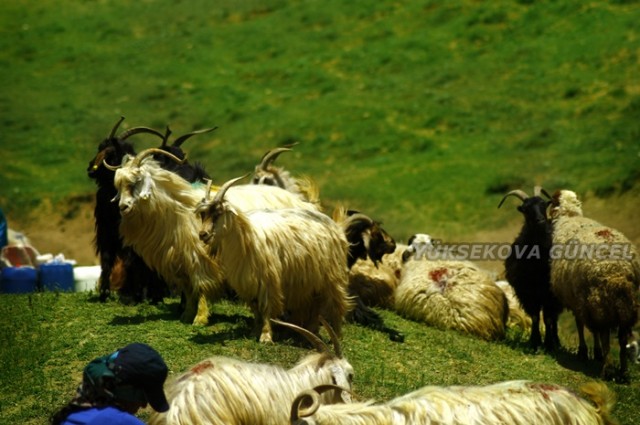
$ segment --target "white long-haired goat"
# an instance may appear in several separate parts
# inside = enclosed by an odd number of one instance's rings
[[[166,151],[152,148],[139,153],[136,157],[125,157],[121,166],[105,165],[115,170],[114,185],[118,191],[119,205],[122,217],[119,230],[125,246],[132,246],[149,267],[157,271],[165,281],[184,291],[187,301],[182,320],[196,324],[206,324],[209,316],[207,299],[216,300],[222,295],[222,275],[220,267],[210,255],[199,237],[201,221],[194,213],[195,207],[205,194],[205,188],[194,187],[178,175],[162,168],[151,156],[155,153],[167,156],[177,162],[182,161]],[[315,206],[280,188],[269,186],[243,185],[234,188],[228,192],[227,199],[239,210],[269,207],[273,208],[292,207],[316,210]]]
[[[382,404],[376,404],[372,402],[329,405],[321,405],[320,393],[337,388],[331,384],[301,393],[292,404],[290,424],[295,425],[418,425],[422,424],[457,425],[499,424],[504,425],[611,425],[617,423],[609,416],[614,403],[614,395],[604,384],[594,382],[586,385],[581,389],[593,403],[577,395],[569,389],[553,384],[543,384],[524,381],[508,381],[486,386],[453,386],[447,387],[427,386]]]
[[[251,363],[226,357],[212,357],[200,362],[187,371],[168,381],[164,388],[171,408],[165,413],[152,413],[149,424],[154,425],[177,425],[196,424],[219,425],[250,424],[254,425],[281,424],[287,423],[290,406],[297,394],[306,389],[325,384],[336,384],[350,390],[353,377],[353,368],[343,356],[338,339],[329,326],[325,324],[334,346],[334,354],[318,336],[302,328],[281,322],[276,322],[292,328],[305,336],[314,345],[318,352],[309,354],[289,370],[275,365]],[[323,398],[324,403],[351,402],[349,392],[339,392]]]
[[[201,239],[210,246],[212,256],[222,265],[228,285],[234,289],[240,298],[252,306],[257,325],[260,329],[260,342],[268,342],[272,340],[270,319],[282,317],[286,312],[289,321],[315,332],[319,330],[319,316],[325,317],[334,330],[340,335],[343,318],[351,308],[351,302],[347,294],[348,275],[347,262],[348,243],[342,230],[332,219],[320,212],[300,209],[260,210],[241,212],[225,199],[226,192],[241,177],[226,182],[211,201],[207,196],[196,208],[203,221]]]

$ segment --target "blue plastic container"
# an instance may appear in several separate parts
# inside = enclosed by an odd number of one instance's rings
[[[0,284],[0,292],[10,294],[17,294],[30,293],[36,290],[38,279],[38,271],[32,267],[6,267],[2,269]]]
[[[74,291],[74,280],[73,265],[66,263],[46,263],[40,265],[40,285],[43,290],[56,291]]]

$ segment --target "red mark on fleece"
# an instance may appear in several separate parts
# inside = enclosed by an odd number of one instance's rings
[[[430,272],[429,275],[432,280],[440,283],[440,282],[446,275],[448,270],[446,268],[442,267],[443,268],[438,268]]]
[[[550,398],[548,393],[551,392],[561,389],[559,386],[551,384],[536,383],[532,383],[527,385],[533,390],[541,393],[545,400],[549,400]]]
[[[210,361],[204,361],[194,366],[191,370],[192,373],[196,374],[200,374],[204,371],[206,370],[214,367],[213,363]]]
[[[596,232],[595,234],[600,237],[608,241],[610,241],[613,239],[613,235],[610,229],[603,229],[601,230]]]

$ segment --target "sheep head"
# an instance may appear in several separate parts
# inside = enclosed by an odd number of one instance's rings
[[[335,385],[321,385],[315,387],[312,389],[301,392],[294,400],[292,404],[290,416],[290,423],[294,425],[311,424],[316,424],[313,419],[304,419],[314,415],[321,405],[321,401],[320,396],[324,393],[330,391],[339,391],[351,393],[351,390]]]
[[[337,392],[331,400],[332,404],[342,402],[349,403],[352,401],[350,391],[352,387],[354,374],[354,370],[352,366],[343,356],[342,349],[337,335],[333,329],[322,316],[320,320],[329,335],[333,345],[333,353],[329,348],[318,336],[306,329],[290,323],[280,321],[275,319],[271,319],[272,322],[292,329],[306,338],[321,355],[317,368],[328,368],[331,373],[331,377],[333,385],[337,385],[342,389],[346,389],[346,391]]]
[[[121,117],[119,121],[115,124],[110,133],[99,145],[97,154],[89,163],[87,170],[89,178],[97,179],[102,170],[112,170],[108,168],[102,167],[103,163],[118,164],[120,165],[125,155],[135,156],[135,153],[132,145],[125,141],[130,137],[136,134],[143,133],[153,134],[163,139],[162,134],[155,130],[147,127],[135,127],[125,131],[116,136],[118,128],[125,118]],[[109,173],[109,179],[112,179],[112,173]]]
[[[402,254],[402,262],[404,263],[408,261],[411,257],[415,257],[415,259],[421,259],[424,255],[426,251],[434,247],[430,235],[422,233],[411,235],[408,241],[408,246]]]
[[[208,180],[205,196],[198,204],[195,209],[195,213],[200,216],[202,223],[201,231],[199,233],[200,239],[207,244],[211,242],[215,225],[218,219],[229,209],[224,197],[228,189],[239,181],[247,177],[249,174],[229,180],[220,187],[213,200],[210,200],[210,193],[212,184],[211,180]]]
[[[543,199],[542,195],[548,198],[552,198],[545,190],[538,186],[534,187],[534,196],[530,197],[524,191],[517,189],[511,191],[504,196],[498,206],[499,209],[506,199],[511,196],[516,197],[522,201],[522,204],[517,207],[517,210],[521,212],[524,215],[526,223],[535,226],[546,226],[548,220],[546,211],[550,203],[550,201]]]
[[[550,214],[553,219],[559,216],[565,216],[569,217],[578,216],[582,216],[582,205],[575,192],[568,190],[557,190],[551,198],[551,209]]]
[[[125,156],[122,166],[113,166],[105,162],[104,165],[109,169],[116,171],[114,182],[119,194],[112,201],[118,201],[121,214],[126,215],[132,211],[139,200],[147,200],[151,195],[155,186],[152,170],[142,161],[154,154],[161,154],[167,156],[180,164],[184,161],[165,151],[155,148],[149,148],[134,157]]]

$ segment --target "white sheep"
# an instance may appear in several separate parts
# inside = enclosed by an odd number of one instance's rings
[[[620,351],[620,374],[625,379],[627,371],[627,357],[625,350],[629,335],[638,318],[638,313],[640,294],[640,263],[637,250],[629,240],[618,231],[583,216],[581,204],[574,192],[567,190],[562,190],[555,193],[552,198],[551,216],[553,227],[553,239],[551,269],[551,289],[565,307],[573,311],[579,336],[578,356],[588,358],[588,350],[584,337],[584,325],[594,334],[594,358],[603,360],[602,374],[607,375],[610,362],[610,331],[617,328]]]
[[[376,404],[372,401],[362,403],[321,405],[320,392],[336,389],[331,384],[301,393],[292,404],[290,424],[295,425],[417,425],[421,424],[456,425],[484,424],[519,425],[612,425],[617,422],[609,416],[614,404],[614,394],[602,383],[588,383],[581,389],[591,401],[586,400],[567,388],[552,384],[544,384],[518,380],[483,386],[453,386],[447,387],[427,386],[382,404]]]
[[[195,207],[205,194],[204,187],[194,187],[178,175],[162,168],[151,156],[155,153],[167,156],[177,162],[182,161],[162,149],[148,149],[133,157],[126,157],[120,166],[104,165],[116,171],[114,181],[118,193],[117,197],[122,217],[119,230],[125,246],[132,246],[149,267],[157,271],[165,281],[183,291],[187,301],[182,320],[196,324],[206,324],[209,317],[207,299],[216,300],[222,295],[223,276],[219,266],[211,256],[199,237],[201,221],[194,213]],[[273,208],[290,207],[316,209],[316,207],[285,190],[269,186],[244,185],[236,187],[228,193],[228,201],[240,210],[269,207]]]
[[[489,340],[504,338],[509,309],[505,294],[496,284],[489,273],[468,261],[429,259],[424,255],[425,251],[415,246],[416,238],[412,238],[409,249],[402,255],[405,261],[400,282],[395,291],[395,310],[400,314],[413,320],[417,320],[444,329],[453,329]]]
[[[324,316],[339,335],[345,314],[353,307],[347,293],[348,275],[347,262],[348,244],[342,229],[330,218],[320,212],[296,208],[276,210],[256,210],[241,212],[225,199],[225,193],[240,177],[224,184],[211,201],[205,197],[195,210],[203,219],[201,238],[210,248],[211,255],[222,265],[228,285],[234,289],[240,298],[251,305],[260,334],[260,342],[268,342],[272,340],[270,319],[280,317],[286,313],[289,321],[315,332],[319,329],[319,317]]]
[[[343,356],[337,337],[328,326],[326,328],[333,342],[334,354],[317,336],[306,330],[289,324],[284,324],[303,334],[314,345],[318,352],[309,354],[289,370],[275,365],[252,363],[225,357],[212,357],[200,362],[185,372],[169,380],[165,385],[165,392],[171,408],[165,413],[152,413],[149,423],[153,425],[175,425],[198,424],[219,425],[250,424],[254,425],[283,424],[288,420],[289,407],[297,394],[306,389],[323,384],[337,384],[346,389],[351,389],[354,371],[352,366]],[[331,397],[324,397],[324,403],[351,402],[349,392],[340,392]]]

